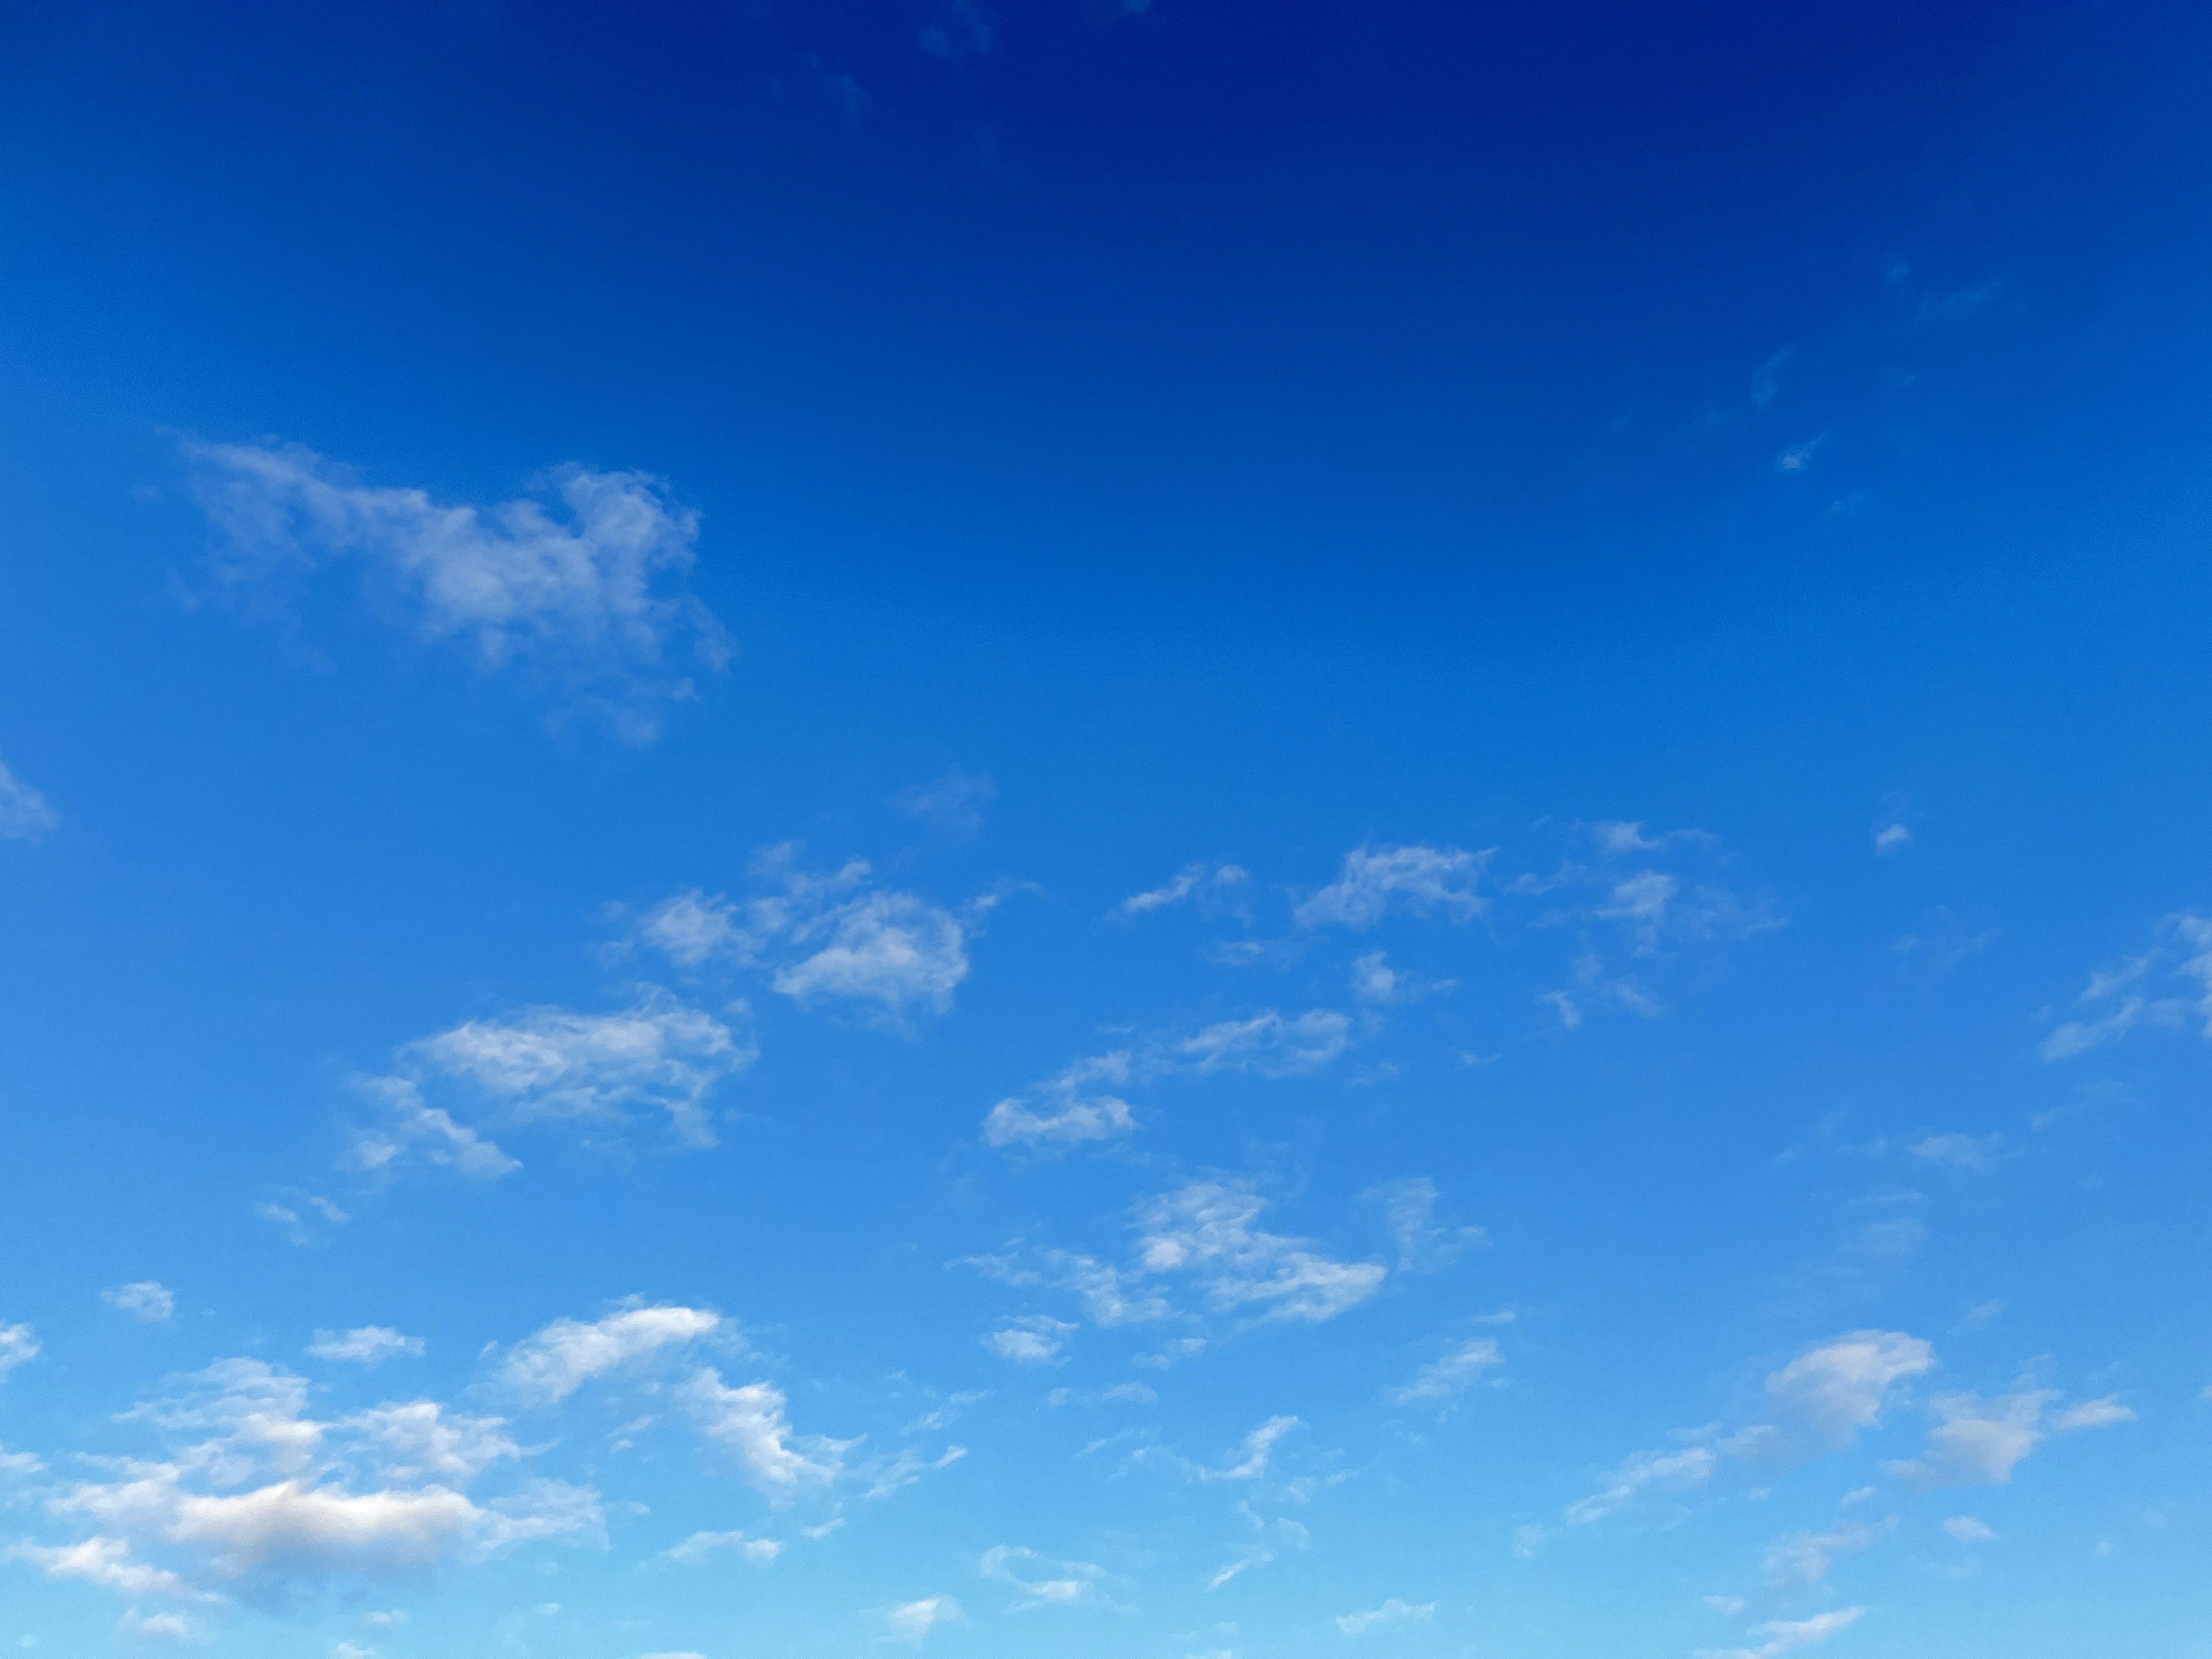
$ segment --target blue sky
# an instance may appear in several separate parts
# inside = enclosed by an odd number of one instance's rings
[[[2212,1379],[2201,1115],[2212,1072],[2212,696],[2208,19],[2186,6],[1474,7],[975,0],[527,8],[457,0],[373,9],[24,6],[0,17],[0,1647],[30,1654],[716,1659],[884,1655],[1746,1659],[2212,1654]]]

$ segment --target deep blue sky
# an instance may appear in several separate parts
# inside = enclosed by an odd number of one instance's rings
[[[243,1655],[840,1656],[907,1642],[975,1654],[1937,1655],[2212,1654],[2203,1125],[2212,1005],[2206,620],[2212,600],[2212,18],[2191,7],[769,3],[715,6],[9,7],[0,33],[0,1635],[69,1655],[177,1639]],[[627,544],[561,490],[603,490],[652,531],[639,611],[612,577]],[[441,1463],[385,1407],[448,1425]]]

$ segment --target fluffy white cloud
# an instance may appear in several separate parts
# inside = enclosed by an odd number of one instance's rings
[[[1249,882],[1249,872],[1231,862],[1208,866],[1203,863],[1188,864],[1164,885],[1130,896],[1115,906],[1113,915],[1126,920],[1194,900],[1204,910],[1210,910],[1225,896],[1239,893]]]
[[[1780,1656],[1804,1647],[1819,1644],[1852,1626],[1864,1614],[1865,1608],[1856,1607],[1827,1611],[1801,1621],[1770,1620],[1754,1627],[1753,1633],[1766,1638],[1758,1647],[1700,1650],[1697,1659],[1779,1659]]]
[[[694,562],[696,516],[669,503],[662,482],[641,472],[604,472],[571,465],[549,473],[539,499],[515,499],[487,509],[436,502],[422,489],[363,486],[324,458],[299,447],[187,444],[198,500],[223,539],[213,567],[218,582],[262,600],[342,558],[360,562],[370,584],[428,641],[465,640],[487,670],[526,664],[574,698],[605,711],[625,738],[644,743],[656,735],[660,707],[693,696],[692,681],[667,665],[680,644],[710,672],[725,666],[730,650],[720,623],[684,586]]]
[[[1103,1569],[1088,1562],[1051,1559],[1026,1547],[999,1545],[984,1553],[978,1567],[984,1578],[1017,1587],[1020,1596],[1007,1610],[1017,1613],[1045,1607],[1103,1603]]]
[[[1464,923],[1482,914],[1488,902],[1477,892],[1477,882],[1492,854],[1416,845],[1357,849],[1346,855],[1338,881],[1317,891],[1295,908],[1295,920],[1301,927],[1339,925],[1361,931],[1376,925],[1394,905]]]
[[[1401,1405],[1431,1402],[1449,1402],[1491,1370],[1504,1363],[1497,1341],[1486,1338],[1468,1340],[1437,1359],[1421,1368],[1410,1382],[1385,1391],[1390,1402]]]
[[[10,1370],[37,1358],[42,1350],[32,1327],[27,1323],[0,1324],[0,1381],[3,1381]]]
[[[1877,1425],[1890,1390],[1899,1383],[1927,1372],[1934,1364],[1933,1348],[1927,1341],[1900,1333],[1863,1329],[1811,1348],[1766,1378],[1765,1389],[1770,1402],[1784,1420],[1801,1430],[1821,1449],[1847,1445],[1860,1431]]]
[[[155,1323],[168,1322],[174,1311],[173,1292],[156,1281],[145,1280],[111,1287],[101,1291],[101,1301],[143,1322]]]
[[[1341,1054],[1349,1040],[1350,1021],[1346,1015],[1333,1010],[1316,1009],[1290,1019],[1272,1008],[1249,1018],[1218,1022],[1202,1030],[1180,1044],[1181,1057],[1194,1069],[1203,1073],[1225,1070],[1247,1071],[1273,1078],[1308,1073],[1325,1067]]]
[[[1945,1532],[1957,1542],[1971,1545],[1991,1541],[1997,1536],[1993,1529],[1976,1516],[1957,1516],[1946,1518],[1942,1524]]]
[[[767,1565],[777,1559],[786,1547],[781,1540],[771,1538],[751,1536],[741,1531],[716,1532],[697,1531],[663,1553],[662,1559],[674,1565],[700,1565],[725,1553],[736,1554],[754,1565]]]
[[[1411,1604],[1393,1596],[1374,1609],[1338,1616],[1334,1621],[1340,1632],[1347,1636],[1358,1636],[1376,1630],[1430,1620],[1436,1612],[1437,1603]]]
[[[1265,1231],[1255,1225],[1267,1204],[1247,1187],[1217,1182],[1198,1182],[1148,1201],[1137,1210],[1139,1267],[1147,1274],[1184,1273],[1193,1276],[1217,1310],[1255,1309],[1267,1321],[1320,1322],[1334,1317],[1374,1296],[1388,1272],[1380,1263],[1339,1261],[1310,1249],[1306,1241]]]
[[[957,1601],[949,1595],[937,1595],[896,1605],[887,1610],[884,1616],[888,1638],[918,1645],[939,1626],[958,1622],[963,1616]]]
[[[1062,1356],[1068,1335],[1077,1328],[1077,1325],[1043,1316],[1031,1316],[1015,1319],[984,1337],[984,1346],[998,1357],[1022,1364],[1040,1364],[1058,1363]]]
[[[1016,1096],[996,1103],[982,1123],[986,1141],[994,1146],[1063,1147],[1087,1141],[1108,1139],[1133,1131],[1135,1124],[1127,1103],[1117,1096],[1102,1091],[1097,1085],[1125,1085],[1133,1076],[1133,1054],[1125,1049],[1078,1060],[1056,1077],[1034,1088],[1029,1098]]]
[[[844,1455],[854,1443],[796,1435],[787,1419],[787,1396],[770,1383],[757,1382],[732,1389],[725,1384],[717,1370],[705,1368],[694,1375],[678,1393],[702,1435],[732,1455],[747,1480],[772,1497],[787,1498],[811,1486],[826,1486],[842,1472]]]
[[[2101,1427],[2135,1420],[2135,1413],[2111,1397],[2085,1402],[2054,1415],[2046,1425],[2045,1413],[2059,1395],[2049,1389],[2021,1389],[1990,1399],[1966,1391],[1936,1395],[1929,1405],[1937,1421],[1929,1432],[1927,1450],[1917,1459],[1893,1461],[1885,1467],[1899,1479],[1923,1487],[2008,1483],[2016,1467],[2051,1434]]]
[[[464,1491],[492,1462],[520,1455],[496,1419],[448,1415],[435,1401],[385,1407],[334,1423],[307,1417],[305,1382],[258,1361],[233,1358],[184,1379],[181,1393],[133,1408],[122,1420],[149,1425],[172,1442],[168,1456],[107,1462],[111,1478],[82,1480],[49,1494],[46,1507],[55,1519],[88,1525],[93,1535],[70,1546],[24,1546],[27,1558],[51,1574],[86,1577],[125,1594],[216,1601],[236,1594],[255,1601],[284,1600],[296,1586],[410,1574],[450,1559],[481,1558],[538,1537],[599,1537],[604,1528],[596,1493],[556,1481],[530,1481],[483,1504]]]
[[[1647,1491],[1672,1494],[1706,1485],[1718,1462],[1715,1452],[1706,1446],[1691,1446],[1677,1452],[1639,1451],[1625,1461],[1600,1491],[1568,1505],[1565,1518],[1569,1525],[1588,1525],[1626,1510],[1638,1502]]]
[[[2055,1029],[2041,1045],[2041,1057],[2049,1062],[2069,1058],[2118,1039],[2141,1027],[2181,1027],[2195,1021],[2208,1039],[2212,1039],[2212,915],[2187,910],[2165,918],[2151,946],[2140,954],[2096,970],[2076,1002],[2076,1015]]]
[[[312,1356],[331,1361],[356,1364],[373,1368],[395,1356],[421,1357],[426,1350],[422,1338],[407,1336],[393,1328],[374,1326],[353,1328],[342,1333],[319,1329],[307,1351]]]
[[[36,842],[59,826],[60,817],[40,791],[16,777],[3,763],[0,763],[0,839]]]
[[[412,1079],[436,1076],[464,1082],[512,1120],[623,1120],[637,1105],[665,1111],[679,1138],[696,1146],[715,1144],[704,1101],[720,1082],[751,1064],[757,1052],[713,1016],[654,991],[630,1010],[613,1014],[586,1014],[556,1007],[535,1007],[505,1021],[471,1021],[401,1050],[404,1073]]]
[[[754,861],[757,894],[742,903],[696,889],[664,901],[641,917],[632,936],[689,970],[714,961],[743,967],[769,961],[771,985],[803,1006],[840,1000],[873,1004],[890,1021],[902,1021],[915,1012],[944,1014],[969,970],[967,928],[959,917],[910,893],[871,884],[871,866],[857,859],[825,875],[800,869],[794,844],[766,848]]]
[[[723,1320],[712,1311],[672,1304],[630,1306],[592,1322],[561,1317],[516,1345],[504,1358],[499,1372],[506,1385],[532,1403],[550,1405],[566,1398],[583,1383],[637,1360],[690,1344],[721,1328]]]

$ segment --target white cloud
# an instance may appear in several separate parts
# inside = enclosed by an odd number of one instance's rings
[[[1637,1452],[1624,1462],[1600,1491],[1568,1505],[1565,1517],[1569,1525],[1588,1525],[1617,1514],[1636,1504],[1646,1492],[1673,1493],[1703,1486],[1710,1479],[1718,1460],[1708,1447],[1693,1446],[1667,1455],[1655,1450]]]
[[[1946,1518],[1942,1524],[1944,1531],[1954,1540],[1962,1544],[1973,1545],[1994,1540],[1997,1535],[1993,1529],[1978,1517],[1968,1516],[1956,1516]]]
[[[1878,855],[1888,855],[1901,852],[1912,844],[1913,837],[1910,828],[1902,823],[1892,823],[1877,829],[1873,838],[1874,849]]]
[[[2119,1039],[2142,1026],[2178,1028],[2196,1021],[2207,1038],[2212,1040],[2212,915],[2188,910],[2166,917],[2150,949],[2095,971],[2076,1002],[2077,1016],[2057,1027],[2040,1046],[2041,1057],[2048,1062],[2067,1059]]]
[[[959,1621],[963,1616],[957,1601],[949,1595],[937,1595],[896,1605],[884,1613],[888,1638],[918,1645],[937,1627]]]
[[[1697,1659],[1779,1659],[1780,1656],[1804,1647],[1819,1644],[1855,1624],[1864,1614],[1865,1608],[1855,1607],[1826,1612],[1799,1621],[1770,1620],[1754,1627],[1753,1634],[1766,1638],[1758,1647],[1700,1650]]]
[[[532,1480],[485,1504],[463,1490],[492,1462],[520,1455],[495,1419],[448,1415],[434,1401],[386,1407],[335,1423],[307,1417],[305,1382],[257,1360],[231,1358],[184,1379],[181,1393],[137,1407],[121,1420],[149,1425],[173,1443],[167,1458],[100,1461],[112,1478],[82,1480],[47,1496],[50,1513],[90,1527],[92,1537],[33,1557],[49,1572],[93,1578],[124,1594],[283,1601],[295,1585],[416,1573],[445,1560],[481,1558],[537,1538],[603,1536],[597,1493],[556,1481]]]
[[[1407,1177],[1376,1189],[1384,1202],[1386,1223],[1397,1249],[1401,1272],[1422,1273],[1438,1271],[1450,1265],[1464,1249],[1486,1243],[1486,1236],[1480,1226],[1439,1226],[1432,1220],[1439,1195],[1435,1182],[1426,1177]]]
[[[1928,1449],[1918,1459],[1893,1461],[1885,1466],[1894,1476],[1923,1487],[2008,1483],[2015,1468],[2051,1435],[2136,1421],[2136,1413],[2112,1396],[2083,1402],[2055,1414],[2045,1425],[2045,1411],[2060,1396],[2053,1390],[2023,1388],[1989,1399],[1967,1391],[1936,1395],[1929,1404],[1938,1422],[1929,1431]]]
[[[1340,925],[1359,931],[1373,927],[1395,904],[1423,913],[1440,914],[1450,921],[1466,922],[1482,914],[1488,902],[1476,891],[1477,882],[1492,854],[1418,845],[1357,849],[1347,854],[1337,881],[1316,892],[1295,908],[1295,920],[1301,927]]]
[[[1223,1311],[1253,1307],[1267,1321],[1320,1322],[1334,1317],[1373,1297],[1388,1272],[1380,1263],[1340,1261],[1315,1252],[1302,1240],[1266,1231],[1255,1226],[1267,1202],[1244,1185],[1200,1181],[1146,1202],[1137,1210],[1139,1267],[1146,1274],[1180,1273],[1194,1275],[1213,1305]]]
[[[1355,958],[1352,965],[1352,983],[1354,998],[1360,1002],[1376,1005],[1402,1004],[1452,991],[1458,982],[1454,980],[1424,981],[1389,965],[1385,951],[1375,951]]]
[[[1062,1147],[1131,1133],[1136,1128],[1128,1104],[1119,1097],[1097,1090],[1097,1084],[1123,1085],[1133,1076],[1132,1055],[1125,1049],[1076,1061],[1055,1078],[1037,1086],[1030,1092],[1039,1099],[1035,1108],[1025,1097],[1012,1097],[995,1104],[982,1122],[986,1142],[995,1146]]]
[[[694,889],[665,900],[647,911],[636,926],[637,937],[661,951],[682,969],[695,969],[712,959],[720,958],[739,963],[750,962],[761,949],[763,941],[738,922],[737,908],[721,895],[708,896],[702,890]]]
[[[0,1324],[0,1381],[3,1381],[10,1370],[37,1358],[42,1350],[32,1327],[27,1322],[10,1325]]]
[[[722,1318],[713,1312],[678,1305],[630,1306],[593,1322],[563,1317],[555,1321],[515,1346],[501,1365],[501,1377],[509,1388],[535,1403],[550,1405],[566,1398],[583,1383],[635,1360],[686,1345],[720,1329]]]
[[[312,1356],[331,1361],[356,1364],[373,1368],[395,1356],[421,1357],[426,1350],[422,1338],[407,1336],[393,1328],[372,1326],[354,1328],[342,1333],[319,1329],[306,1351]]]
[[[0,763],[0,839],[36,842],[59,826],[60,817],[40,791],[16,777],[3,763]]]
[[[2063,1432],[2081,1429],[2106,1426],[2137,1420],[2136,1412],[2118,1401],[2115,1396],[2107,1396],[2087,1401],[2060,1413],[2052,1421],[2053,1431]]]
[[[811,954],[774,975],[775,989],[804,1005],[823,998],[875,1002],[895,1018],[915,1006],[939,1015],[950,1010],[956,988],[969,972],[963,928],[955,917],[908,893],[884,890],[864,895],[836,908],[793,934],[801,941],[824,940]]]
[[[1318,1008],[1288,1020],[1277,1010],[1268,1009],[1248,1019],[1218,1022],[1179,1044],[1181,1056],[1194,1069],[1203,1073],[1224,1070],[1249,1071],[1271,1078],[1304,1074],[1324,1068],[1341,1054],[1349,1040],[1350,1021],[1342,1012]]]
[[[1217,1468],[1200,1468],[1197,1472],[1200,1480],[1210,1481],[1237,1481],[1259,1479],[1267,1472],[1275,1444],[1292,1430],[1302,1425],[1297,1416],[1278,1415],[1267,1420],[1246,1436],[1231,1456],[1238,1460]]]
[[[1786,1535],[1768,1547],[1764,1562],[1764,1574],[1770,1585],[1787,1589],[1805,1589],[1822,1583],[1837,1557],[1863,1552],[1893,1534],[1899,1522],[1892,1516],[1880,1522],[1845,1522],[1824,1532],[1801,1531]]]
[[[158,1642],[197,1643],[204,1638],[204,1627],[190,1615],[173,1610],[148,1614],[135,1608],[128,1610],[118,1623],[120,1632],[142,1641]]]
[[[774,1498],[787,1497],[810,1486],[826,1486],[842,1472],[844,1455],[854,1443],[795,1434],[786,1417],[787,1400],[781,1390],[763,1381],[730,1389],[714,1369],[702,1369],[680,1389],[678,1395],[702,1435],[732,1455],[747,1481]]]
[[[734,1554],[756,1565],[767,1565],[777,1559],[786,1547],[780,1540],[750,1535],[742,1531],[697,1531],[663,1553],[662,1559],[674,1565],[701,1565],[725,1553]]]
[[[1960,1169],[1980,1170],[1987,1170],[2000,1154],[2004,1139],[1999,1133],[1977,1138],[1958,1133],[1930,1134],[1911,1145],[1911,1154],[1926,1161]]]
[[[155,1280],[131,1282],[101,1291],[101,1301],[141,1322],[155,1323],[168,1322],[174,1311],[174,1297],[173,1292]]]
[[[642,472],[602,472],[571,465],[548,474],[539,499],[512,500],[489,509],[437,503],[422,489],[365,487],[323,458],[299,447],[187,444],[198,498],[225,543],[212,568],[219,583],[260,600],[343,558],[358,559],[370,584],[428,641],[466,641],[486,670],[520,664],[552,680],[571,701],[605,712],[623,738],[643,744],[656,736],[661,707],[693,696],[693,684],[667,660],[683,643],[709,672],[725,666],[730,650],[720,623],[684,586],[694,561],[696,516],[669,503],[663,483]]]
[[[1765,1385],[1769,1401],[1784,1418],[1805,1431],[1819,1449],[1831,1449],[1848,1444],[1860,1431],[1878,1424],[1891,1388],[1928,1371],[1934,1364],[1933,1348],[1927,1341],[1898,1332],[1862,1330],[1813,1347],[1768,1376]]]
[[[1016,1587],[1021,1595],[1008,1610],[1014,1613],[1046,1607],[1103,1603],[1103,1569],[1088,1562],[1050,1559],[1025,1547],[998,1545],[986,1552],[978,1565],[982,1577]]]
[[[1411,1604],[1395,1597],[1387,1599],[1378,1608],[1338,1616],[1334,1621],[1340,1632],[1347,1636],[1357,1636],[1375,1630],[1432,1620],[1437,1603]]]
[[[1126,920],[1194,900],[1203,911],[1210,912],[1225,898],[1240,894],[1249,880],[1249,872],[1235,864],[1224,862],[1209,866],[1203,863],[1188,864],[1164,885],[1128,897],[1115,907],[1113,915]]]
[[[638,1106],[665,1111],[678,1137],[694,1146],[716,1144],[705,1103],[716,1085],[751,1064],[757,1052],[718,1018],[654,990],[629,1011],[606,1015],[586,1014],[557,1007],[535,1007],[504,1021],[471,1021],[402,1049],[403,1076],[413,1082],[434,1075],[463,1083],[512,1121],[573,1120],[620,1121]]]
[[[1450,1401],[1487,1371],[1504,1364],[1497,1341],[1487,1338],[1470,1340],[1419,1370],[1409,1383],[1386,1390],[1386,1398],[1398,1405]]]
[[[1062,1358],[1067,1335],[1079,1328],[1075,1324],[1042,1316],[1031,1316],[1016,1319],[983,1338],[985,1346],[998,1357],[1021,1364],[1041,1364],[1058,1363]]]
[[[386,1108],[382,1124],[356,1130],[351,1150],[354,1164],[372,1173],[394,1169],[412,1156],[437,1166],[454,1169],[473,1180],[496,1180],[522,1166],[491,1140],[455,1121],[446,1109],[425,1104],[417,1082],[406,1077],[356,1077],[356,1088]],[[276,1219],[298,1224],[297,1212],[268,1206],[263,1212]]]

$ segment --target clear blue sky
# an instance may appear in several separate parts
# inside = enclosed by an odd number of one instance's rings
[[[2212,1655],[2207,1085],[2211,1079],[2212,16],[2183,4],[1471,6],[1199,0],[851,0],[593,8],[453,0],[366,8],[16,5],[0,31],[0,1647],[65,1659],[173,1644],[248,1659],[847,1659],[864,1654],[1178,1659],[2021,1659]]]

